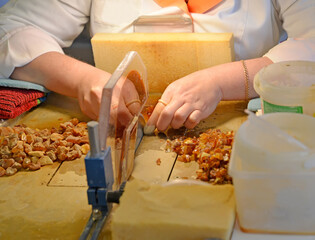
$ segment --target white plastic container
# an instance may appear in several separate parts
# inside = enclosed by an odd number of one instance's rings
[[[301,61],[288,61],[286,62],[281,62],[272,64],[264,68],[257,73],[254,79],[254,88],[260,96],[262,100],[262,113],[281,112],[288,112],[303,113],[315,117],[315,62]]]
[[[294,150],[282,153],[277,151],[277,143],[271,142],[270,137],[271,133],[261,134],[266,129],[253,129],[247,121],[240,127],[236,134],[229,169],[229,173],[233,179],[236,201],[237,216],[242,230],[248,232],[278,233],[301,234],[315,234],[315,168],[306,168],[304,164],[311,161],[315,161],[315,118],[306,115],[293,113],[272,113],[261,116],[266,120],[276,125],[301,141],[312,150],[296,152]]]
[[[237,162],[242,164],[241,165],[242,170],[248,171],[277,172],[281,171],[294,172],[304,170],[304,163],[314,157],[309,151],[301,151],[299,147],[288,145],[284,142],[279,142],[272,131],[255,124],[247,120],[246,122],[241,125],[236,134],[231,158],[236,158]],[[281,113],[272,113],[260,116],[260,117],[276,126],[285,132],[303,143],[315,152],[315,118],[310,116],[301,114],[279,112]]]

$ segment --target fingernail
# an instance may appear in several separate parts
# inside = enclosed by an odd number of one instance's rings
[[[147,135],[152,135],[154,133],[155,127],[154,125],[145,125],[144,128],[144,134]]]

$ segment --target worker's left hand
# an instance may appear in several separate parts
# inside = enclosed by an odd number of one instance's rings
[[[186,76],[172,83],[167,87],[162,96],[161,99],[156,106],[150,118],[147,123],[147,126],[156,126],[160,131],[164,131],[170,126],[176,129],[184,125],[186,127],[190,129],[195,127],[201,120],[209,116],[215,109],[222,97],[222,91],[214,76],[209,74],[209,71],[202,70]]]

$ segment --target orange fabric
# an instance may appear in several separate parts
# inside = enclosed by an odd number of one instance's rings
[[[189,0],[187,4],[188,6],[189,11],[192,13],[203,13],[207,11],[215,6],[223,0]]]
[[[175,0],[156,0],[154,1],[162,7],[175,6],[176,6],[180,8],[189,15],[191,16],[190,13],[203,13],[207,11],[222,1],[222,0]]]

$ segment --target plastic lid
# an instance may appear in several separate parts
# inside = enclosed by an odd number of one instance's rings
[[[260,70],[256,75],[254,81],[254,87],[257,93],[265,100],[271,103],[285,105],[299,105],[304,103],[315,102],[315,62],[301,61],[289,61],[285,62],[281,62],[272,64]]]

